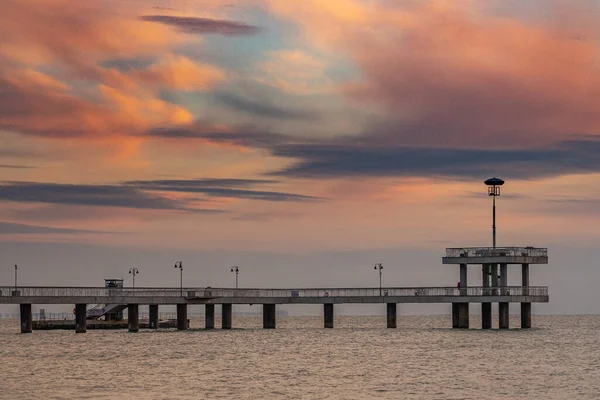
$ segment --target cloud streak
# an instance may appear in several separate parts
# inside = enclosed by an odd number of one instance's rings
[[[154,22],[174,27],[183,32],[193,34],[210,34],[233,35],[237,36],[258,34],[261,30],[259,27],[241,22],[198,17],[189,17],[165,15],[146,15],[139,18],[144,21]]]
[[[38,235],[53,234],[65,234],[72,235],[94,233],[110,233],[108,232],[104,232],[91,230],[87,230],[64,228],[52,227],[17,223],[5,222],[0,221],[0,234],[34,234]]]
[[[315,201],[320,199],[316,197],[284,192],[259,190],[240,189],[239,187],[245,187],[268,183],[275,183],[275,181],[265,180],[231,179],[198,179],[196,180],[162,180],[136,181],[124,182],[123,184],[128,186],[147,191],[157,191],[187,193],[201,193],[209,197],[242,199],[281,202],[286,201],[298,202],[307,201]]]

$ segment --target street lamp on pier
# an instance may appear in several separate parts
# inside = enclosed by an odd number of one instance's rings
[[[138,273],[139,275],[139,270],[136,268],[130,268],[129,270],[129,274],[131,274],[133,278],[133,288],[135,288],[135,277]]]
[[[174,268],[179,268],[180,270],[180,296],[183,296],[182,276],[183,267],[182,265],[182,261],[176,261]]]
[[[488,195],[493,197],[493,222],[492,226],[493,240],[493,248],[496,248],[496,196],[500,196],[500,187],[506,182],[499,178],[494,177],[483,181],[488,187]]]
[[[379,269],[379,295],[382,296],[382,273],[383,267],[382,263],[376,263],[374,267],[375,270]]]
[[[235,288],[238,289],[238,282],[239,268],[238,266],[234,266],[231,268],[231,272],[235,272],[236,280]]]
[[[15,292],[17,289],[17,285],[18,271],[18,267],[15,263]]]

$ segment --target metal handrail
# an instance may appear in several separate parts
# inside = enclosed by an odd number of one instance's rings
[[[548,257],[548,248],[520,247],[463,247],[461,248],[446,248],[446,257],[485,257],[502,256],[519,257],[523,256],[530,257]]]
[[[243,289],[221,288],[206,288],[184,289],[184,297],[191,298],[245,298],[332,297],[380,297],[380,288],[314,288],[282,289]],[[20,297],[94,297],[99,302],[105,300],[107,305],[111,303],[111,298],[132,297],[149,297],[176,298],[181,297],[179,288],[134,288],[129,289],[68,287],[19,287]],[[388,287],[381,288],[381,293],[385,296],[407,297],[412,296],[483,296],[487,295],[548,296],[548,286],[542,286],[468,287],[460,288],[454,287]],[[0,287],[0,296],[11,296],[15,287]]]

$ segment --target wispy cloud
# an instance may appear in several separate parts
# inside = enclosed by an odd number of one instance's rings
[[[242,112],[254,115],[260,117],[265,117],[274,119],[293,120],[305,120],[309,119],[313,120],[319,118],[318,113],[305,110],[289,109],[272,104],[269,102],[264,100],[260,101],[247,99],[236,95],[232,93],[219,92],[214,94],[214,97],[218,103],[225,105],[239,112]]]
[[[215,19],[198,17],[189,17],[165,15],[146,15],[139,18],[144,21],[155,22],[174,27],[186,33],[199,34],[243,35],[253,35],[262,31],[259,27],[236,21]]]
[[[320,199],[315,197],[286,192],[259,190],[240,189],[245,187],[268,183],[275,183],[275,181],[265,180],[231,179],[198,179],[196,180],[159,180],[123,182],[124,185],[142,190],[151,191],[158,191],[188,193],[201,193],[210,197],[247,199],[251,200],[274,201],[278,202],[285,201],[315,201]]]
[[[187,205],[183,202],[169,199],[149,194],[135,188],[115,185],[95,185],[28,182],[4,182],[0,187],[0,201],[8,201],[30,203],[48,203],[55,204],[112,207],[164,210],[185,210]]]
[[[52,227],[35,225],[6,222],[0,221],[0,234],[71,234],[102,233],[110,233],[108,232],[104,232],[91,230],[87,230],[64,228]]]

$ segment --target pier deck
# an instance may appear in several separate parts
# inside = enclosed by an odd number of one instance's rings
[[[532,303],[549,302],[548,287],[540,286],[468,287],[464,288],[448,287],[422,287],[400,288],[396,287],[372,288],[321,288],[299,289],[242,289],[220,288],[139,288],[108,289],[103,287],[40,287],[0,287],[0,304],[139,304],[143,305],[194,304],[285,304],[402,303],[472,303],[495,302]]]

